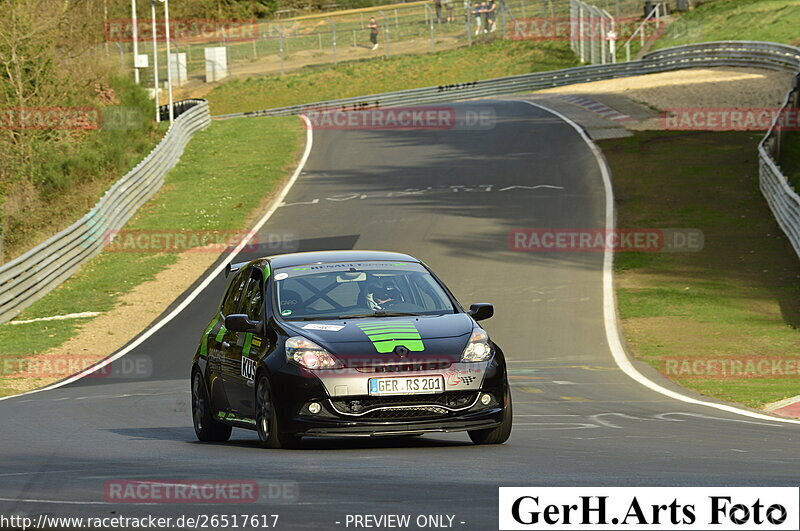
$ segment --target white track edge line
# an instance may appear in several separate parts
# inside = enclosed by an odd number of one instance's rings
[[[616,300],[613,283],[613,253],[607,248],[604,253],[603,270],[603,312],[606,336],[609,347],[615,362],[622,371],[631,378],[651,390],[681,402],[708,407],[723,411],[756,419],[789,424],[800,425],[800,420],[776,417],[728,405],[696,399],[664,387],[646,377],[633,366],[620,340],[621,334],[617,323]],[[581,126],[563,114],[540,104],[524,100],[509,100],[522,102],[541,109],[558,117],[575,129],[591,150],[601,170],[605,192],[606,231],[615,230],[614,214],[614,197],[608,164],[601,150],[587,134]]]
[[[0,397],[0,401],[58,388],[78,380],[92,373],[127,354],[142,344],[185,309],[211,282],[215,278],[221,274],[228,262],[238,255],[241,251],[272,216],[285,198],[302,171],[309,157],[313,144],[313,127],[309,119],[304,115],[299,116],[305,123],[307,133],[305,149],[301,159],[291,177],[264,215],[246,235],[235,249],[229,254],[228,258],[222,262],[204,278],[202,282],[175,308],[168,314],[121,350],[89,368],[66,379],[42,388],[29,391],[15,395]]]

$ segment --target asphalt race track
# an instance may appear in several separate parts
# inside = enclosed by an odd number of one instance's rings
[[[512,438],[504,446],[473,446],[465,434],[427,435],[421,438],[306,440],[301,450],[272,451],[259,448],[255,432],[236,430],[229,444],[202,444],[195,439],[190,414],[189,365],[201,333],[218,304],[225,283],[221,275],[177,317],[124,358],[152,360],[152,374],[146,378],[87,378],[60,388],[0,402],[0,514],[109,515],[280,514],[279,529],[343,529],[346,514],[453,514],[455,529],[496,530],[498,486],[750,486],[781,486],[797,484],[799,426],[756,420],[667,398],[640,385],[616,367],[603,330],[602,253],[522,253],[509,250],[508,232],[516,228],[604,228],[605,196],[600,170],[591,149],[571,126],[546,111],[520,102],[493,101],[458,104],[459,112],[491,109],[497,118],[493,127],[406,131],[315,131],[311,157],[287,197],[258,236],[263,248],[244,259],[273,252],[269,235],[293,239],[290,250],[349,248],[403,251],[423,259],[447,283],[462,303],[493,302],[497,313],[484,326],[509,357],[515,416]],[[298,498],[246,505],[117,505],[104,500],[104,486],[108,480],[129,479],[185,480],[206,478],[296,482]]]

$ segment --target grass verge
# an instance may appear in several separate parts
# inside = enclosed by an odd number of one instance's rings
[[[713,0],[704,3],[691,11],[681,14],[676,22],[669,27],[662,38],[655,43],[654,49],[663,48],[695,42],[704,42],[722,40],[752,40],[769,41],[796,45],[800,43],[797,28],[800,23],[800,0]]]
[[[341,64],[335,68],[328,66],[312,67],[281,77],[274,76],[230,81],[213,90],[207,96],[214,115],[256,110],[289,105],[446,84],[454,84],[505,76],[577,66],[577,60],[566,42],[507,41],[495,40],[484,44],[477,44],[471,47],[415,56],[403,56],[382,60],[364,60]]]
[[[757,407],[800,393],[796,368],[793,376],[778,374],[771,360],[779,360],[779,367],[800,360],[800,264],[791,246],[778,227],[759,190],[756,147],[763,133],[715,132],[644,132],[628,138],[600,142],[613,172],[619,228],[695,228],[704,231],[705,249],[692,253],[618,253],[615,262],[618,299],[623,328],[633,354],[682,385],[709,396]],[[750,372],[746,362],[770,361]],[[730,370],[723,376],[721,363],[726,361]],[[709,362],[716,359],[716,370]]]
[[[187,147],[179,163],[167,176],[164,185],[157,195],[141,209],[124,229],[133,231],[154,231],[167,234],[185,230],[234,230],[246,228],[264,200],[285,175],[287,169],[295,162],[302,145],[304,129],[296,117],[228,120],[213,123],[208,129],[197,133]],[[81,312],[104,312],[112,309],[122,296],[176,262],[179,257],[175,253],[110,252],[106,251],[93,260],[61,286],[23,312],[17,320],[23,320]],[[0,326],[0,363],[5,359],[18,360],[59,346],[90,322],[88,318]],[[0,396],[10,391],[0,383]]]
[[[17,151],[30,151],[27,162],[14,168],[13,177],[7,182],[3,182],[0,170],[0,199],[4,229],[4,259],[8,261],[22,254],[30,248],[68,226],[87,212],[110,186],[154,148],[166,131],[166,126],[157,127],[151,118],[152,105],[144,89],[125,76],[109,77],[109,84],[102,92],[105,98],[101,104],[92,100],[73,102],[77,104],[95,106],[103,112],[100,129],[71,131],[31,130],[18,131],[21,145]],[[7,159],[5,163],[13,165],[13,160]]]

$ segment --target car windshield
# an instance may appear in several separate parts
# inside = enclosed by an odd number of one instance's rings
[[[404,315],[428,315],[454,313],[455,309],[448,296],[439,284],[421,264],[408,262],[373,262],[362,262],[321,264],[276,269],[274,274],[276,307],[284,320],[313,320]]]

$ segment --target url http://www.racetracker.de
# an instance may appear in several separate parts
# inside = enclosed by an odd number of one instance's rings
[[[152,515],[129,517],[120,515],[97,517],[62,517],[42,514],[37,516],[9,515],[0,515],[0,529],[10,529],[26,531],[37,529],[126,529],[130,528],[149,529],[216,529],[220,528],[241,529],[273,529],[279,526],[279,514],[230,514],[202,514],[161,517]]]

